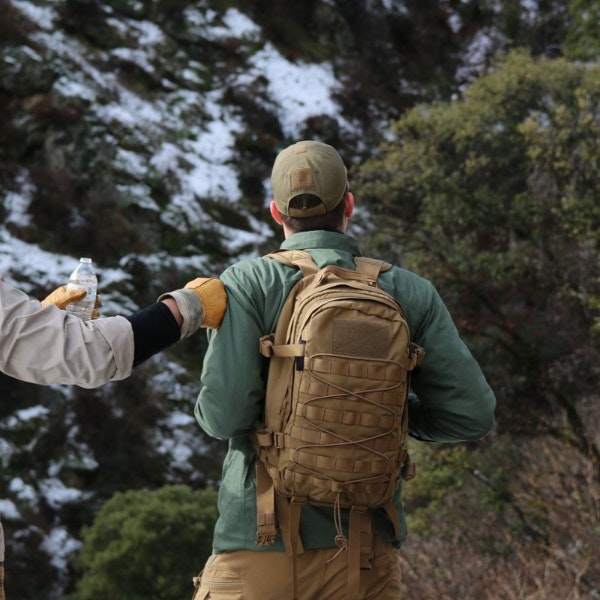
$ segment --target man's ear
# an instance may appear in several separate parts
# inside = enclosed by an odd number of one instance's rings
[[[344,216],[349,219],[352,215],[354,210],[354,197],[352,193],[353,192],[348,192],[346,196],[345,201]]]
[[[279,210],[274,200],[272,200],[270,204],[270,212],[272,217],[278,225],[282,225],[283,223],[283,219]]]

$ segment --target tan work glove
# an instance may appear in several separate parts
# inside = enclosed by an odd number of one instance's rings
[[[197,278],[187,283],[185,288],[164,294],[159,297],[158,302],[169,297],[174,299],[183,319],[181,327],[181,338],[187,337],[195,332],[200,327],[218,328],[221,323],[226,308],[227,298],[225,288],[220,280],[213,278]]]
[[[185,284],[185,288],[191,290],[197,295],[203,306],[204,318],[201,324],[202,327],[215,328],[219,327],[223,318],[226,309],[227,301],[227,295],[224,286],[220,280],[213,278],[197,278]]]
[[[86,295],[86,290],[78,289],[68,291],[66,284],[56,289],[43,300],[41,302],[42,307],[53,305],[57,306],[60,310],[65,310],[69,304],[80,300]],[[102,306],[102,303],[98,294],[97,296],[94,309],[92,315],[92,319],[97,319],[100,315],[98,308]]]
[[[56,306],[62,310],[66,309],[67,305],[80,300],[86,295],[86,291],[81,289],[75,290],[67,291],[67,286],[63,285],[56,289],[43,300],[41,302],[42,307],[46,307],[52,305]]]

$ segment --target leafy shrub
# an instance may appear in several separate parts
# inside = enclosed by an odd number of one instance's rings
[[[200,570],[211,552],[212,533],[217,514],[216,493],[214,489],[194,490],[184,485],[170,485],[151,492],[147,489],[117,493],[103,505],[93,524],[83,532],[83,546],[78,560],[83,573],[78,586],[77,600],[94,600],[98,598],[110,598],[114,600],[178,600],[191,596],[193,590],[192,579]]]

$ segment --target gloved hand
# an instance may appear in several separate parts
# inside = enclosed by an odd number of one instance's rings
[[[52,305],[56,306],[62,310],[66,309],[67,305],[80,300],[86,295],[86,291],[81,289],[67,291],[67,286],[63,285],[56,289],[43,300],[41,302],[42,307],[46,307]]]
[[[77,289],[68,291],[66,284],[56,289],[43,300],[41,302],[42,307],[53,305],[57,306],[60,310],[65,310],[69,304],[80,300],[86,295],[86,291],[82,289]],[[97,319],[100,315],[98,308],[102,306],[102,303],[99,295],[97,295],[92,315],[92,319]]]
[[[225,288],[220,280],[213,278],[197,278],[187,283],[185,288],[164,294],[159,297],[158,302],[169,297],[174,299],[183,319],[181,327],[181,339],[193,334],[200,327],[218,328],[222,320],[226,308],[227,298]]]
[[[221,323],[226,309],[227,301],[227,295],[224,286],[220,280],[213,278],[197,278],[185,284],[185,288],[193,291],[199,298],[203,306],[204,316],[201,326],[212,328],[218,328]]]

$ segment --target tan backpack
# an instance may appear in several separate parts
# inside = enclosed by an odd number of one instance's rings
[[[337,532],[335,544],[348,551],[349,570],[348,599],[358,594],[360,567],[368,568],[371,550],[372,509],[384,507],[399,535],[399,522],[392,500],[401,476],[406,480],[415,475],[405,447],[408,430],[407,398],[409,373],[422,359],[424,351],[411,343],[409,329],[401,308],[391,296],[376,286],[378,275],[392,267],[386,262],[356,257],[356,272],[331,265],[319,270],[308,253],[301,251],[280,251],[267,255],[287,265],[300,268],[304,276],[291,291],[281,312],[275,334],[260,338],[260,352],[270,358],[265,407],[265,423],[252,437],[258,454],[257,471],[258,546],[274,543],[280,528],[288,553],[293,557],[303,551],[299,532],[300,510],[304,503],[333,507]],[[349,537],[343,533],[339,511],[343,508],[350,509]],[[293,561],[293,585],[296,590],[295,560]]]

